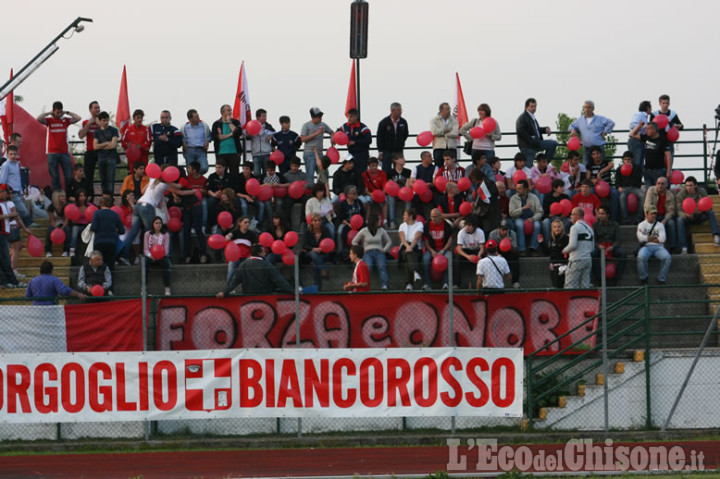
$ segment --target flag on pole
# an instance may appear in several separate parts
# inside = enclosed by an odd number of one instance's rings
[[[459,127],[461,127],[469,121],[466,106],[458,73],[456,71],[456,102],[455,107],[453,113],[457,119]]]
[[[356,70],[355,63],[353,60],[348,93],[346,102],[345,113],[346,118],[350,109],[357,109],[357,102],[356,79]]]
[[[0,101],[0,121],[2,122],[2,126],[5,142],[9,142],[10,136],[13,132],[14,110],[14,91],[11,91],[6,98],[6,105],[3,105]],[[12,68],[10,74],[10,79],[14,78]],[[3,154],[6,154],[3,149]]]
[[[126,72],[126,68],[124,65],[121,81],[118,105],[116,113],[116,124],[121,136],[130,124],[130,112]]]
[[[248,83],[243,61],[241,64],[235,101],[233,109],[233,118],[238,119],[242,127],[244,127],[246,123],[252,120],[252,116],[249,95]]]

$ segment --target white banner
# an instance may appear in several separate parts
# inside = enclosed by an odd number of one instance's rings
[[[16,354],[0,356],[0,423],[119,421],[257,417],[362,417],[385,416],[486,416],[521,417],[523,401],[523,349],[495,348],[398,348],[394,349],[261,349],[147,352]]]

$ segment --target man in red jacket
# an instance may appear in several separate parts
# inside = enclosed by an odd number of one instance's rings
[[[364,255],[364,248],[360,245],[353,245],[349,255],[352,262],[355,263],[355,267],[351,281],[345,284],[343,288],[345,291],[358,292],[366,292],[370,291],[370,274],[368,266],[362,259]]]
[[[137,161],[141,162],[147,167],[149,156],[149,152],[152,141],[151,135],[149,127],[142,124],[144,117],[144,113],[142,109],[138,109],[133,112],[133,124],[128,127],[122,134],[121,142],[122,146],[126,151],[128,158],[128,162],[133,164]],[[139,150],[139,155],[135,150]]]

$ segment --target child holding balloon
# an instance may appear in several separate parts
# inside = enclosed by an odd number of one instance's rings
[[[157,215],[153,220],[152,229],[144,233],[143,252],[147,259],[145,265],[146,271],[151,266],[158,266],[162,269],[164,289],[164,293],[167,297],[171,295],[170,282],[170,270],[171,264],[169,259],[170,247],[170,239],[162,219]]]
[[[52,247],[51,234],[56,229],[62,230],[65,234],[65,238],[63,242],[63,251],[62,256],[68,256],[69,252],[70,225],[64,209],[68,206],[66,194],[63,190],[55,190],[52,195],[52,201],[47,210],[49,218],[49,225],[47,231],[45,243],[45,257],[52,257]]]

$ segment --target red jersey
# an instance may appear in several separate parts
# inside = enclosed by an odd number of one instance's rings
[[[444,247],[447,240],[445,236],[445,223],[443,220],[439,225],[432,221],[430,221],[426,224],[428,231],[428,236],[433,240],[432,248],[436,251],[440,250]]]
[[[69,125],[73,123],[73,119],[69,117],[63,117],[59,119],[49,116],[45,118],[45,123],[48,129],[46,149],[48,154],[57,154],[68,153],[68,142],[67,129]]]
[[[592,193],[585,197],[581,194],[577,194],[572,197],[572,203],[573,207],[579,207],[585,209],[589,208],[595,211],[599,208],[601,204],[599,198],[594,194]]]
[[[385,172],[381,170],[377,170],[377,172],[374,176],[370,172],[370,170],[366,170],[366,171],[362,173],[363,180],[367,191],[371,192],[377,189],[382,191],[386,182],[387,182],[387,177]]]
[[[144,125],[136,126],[133,124],[128,127],[122,135],[121,142],[122,146],[126,151],[130,146],[134,146],[140,149],[141,155],[138,161],[140,161],[147,165],[149,157],[149,152],[151,144],[151,138],[150,129]]]
[[[365,283],[368,285],[364,287],[357,287],[353,288],[353,291],[358,292],[365,292],[370,291],[370,274],[369,269],[367,265],[364,261],[360,260],[356,265],[353,273],[352,280],[353,283]]]
[[[450,181],[457,182],[465,176],[465,169],[457,165],[454,171],[451,171],[444,166],[439,168],[436,173],[436,177],[440,176],[444,177]]]
[[[94,121],[90,126],[87,133],[86,138],[86,151],[94,151],[94,132],[100,129],[100,126]],[[89,123],[90,119],[87,119],[82,122],[82,127],[84,127]]]

